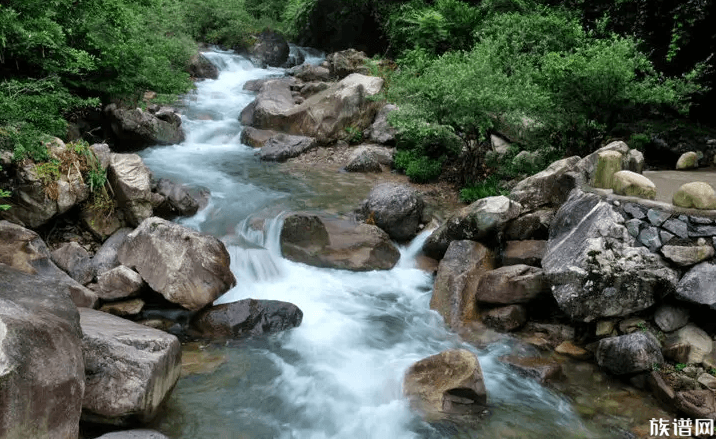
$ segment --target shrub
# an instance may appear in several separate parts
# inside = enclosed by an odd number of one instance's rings
[[[500,178],[496,175],[491,175],[485,179],[472,185],[470,185],[460,190],[460,200],[466,203],[470,203],[483,198],[500,195],[506,195],[510,192],[502,188]]]
[[[411,181],[419,183],[425,183],[436,179],[441,175],[443,159],[433,159],[415,152],[402,150],[396,152],[394,159],[394,165],[396,169],[404,171]]]

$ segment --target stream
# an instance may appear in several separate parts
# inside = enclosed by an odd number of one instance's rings
[[[191,343],[184,347],[185,374],[179,381],[165,409],[152,426],[175,439],[343,438],[350,439],[460,438],[612,438],[616,436],[584,418],[566,396],[519,375],[497,359],[512,352],[512,345],[498,341],[481,350],[465,343],[445,327],[439,315],[429,309],[433,277],[415,267],[415,258],[428,232],[419,235],[409,246],[401,248],[401,262],[392,270],[359,273],[311,267],[283,259],[278,245],[282,211],[322,209],[321,197],[307,179],[285,171],[280,165],[258,161],[253,149],[240,143],[239,113],[255,96],[241,88],[247,80],[283,75],[282,68],[259,69],[235,54],[216,50],[205,55],[221,69],[219,79],[198,82],[196,90],[184,98],[182,112],[187,139],[182,144],[147,149],[140,154],[156,176],[211,190],[210,205],[192,218],[181,220],[183,224],[220,238],[227,244],[238,285],[216,301],[221,304],[247,298],[283,300],[295,303],[305,313],[301,327],[279,334],[218,345]],[[486,379],[490,416],[470,427],[425,422],[410,409],[401,392],[402,375],[413,362],[441,351],[459,346],[477,353]]]

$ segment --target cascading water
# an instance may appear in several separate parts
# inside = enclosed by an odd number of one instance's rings
[[[378,439],[468,437],[501,438],[586,438],[607,437],[584,426],[565,399],[512,371],[496,359],[510,352],[510,347],[501,343],[479,351],[446,330],[439,316],[428,309],[433,278],[414,266],[414,258],[427,234],[423,233],[409,246],[401,250],[401,261],[393,270],[358,273],[305,266],[281,258],[278,239],[282,211],[304,207],[305,200],[315,196],[301,180],[280,172],[277,166],[259,162],[252,149],[239,143],[241,109],[254,98],[241,88],[246,81],[284,73],[279,69],[257,69],[247,60],[227,52],[216,51],[206,55],[222,70],[218,79],[199,82],[196,91],[186,98],[183,119],[188,138],[182,144],[145,150],[142,156],[157,177],[167,177],[191,185],[205,187],[212,192],[209,206],[193,218],[182,220],[187,225],[222,238],[228,247],[238,284],[216,302],[223,303],[246,298],[285,300],[297,304],[305,314],[301,327],[271,336],[203,348],[225,361],[209,374],[194,374],[181,379],[156,427],[174,438],[359,438]],[[411,411],[401,393],[402,375],[413,362],[448,348],[462,347],[478,353],[486,380],[491,416],[464,432],[453,426],[428,425]]]

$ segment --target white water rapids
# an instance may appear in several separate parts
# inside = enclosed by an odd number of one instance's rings
[[[238,284],[217,301],[223,303],[246,298],[283,300],[297,304],[304,313],[302,326],[284,333],[209,348],[227,360],[210,374],[189,375],[179,381],[166,410],[154,426],[173,438],[391,439],[465,437],[496,438],[585,438],[610,437],[585,426],[565,398],[516,373],[497,360],[512,349],[499,343],[481,351],[463,342],[445,328],[440,317],[428,308],[433,278],[414,266],[414,258],[427,234],[422,234],[409,247],[401,249],[401,261],[393,270],[359,273],[310,267],[282,259],[278,242],[280,212],[304,207],[302,200],[313,195],[299,179],[280,173],[276,165],[260,163],[252,148],[240,144],[239,112],[253,99],[253,93],[241,90],[245,81],[283,73],[282,69],[257,69],[248,60],[224,51],[206,54],[222,71],[218,79],[198,82],[196,91],[185,98],[183,122],[188,137],[182,144],[148,149],[141,153],[156,177],[165,177],[211,190],[210,206],[182,223],[225,240]],[[414,361],[455,346],[477,352],[485,375],[491,415],[468,430],[449,425],[427,424],[411,411],[401,392],[402,375]],[[249,227],[254,214],[266,219],[265,234]]]

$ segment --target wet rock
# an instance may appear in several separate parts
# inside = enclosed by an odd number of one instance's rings
[[[674,400],[676,395],[673,389],[665,381],[659,372],[653,370],[648,376],[647,380],[649,387],[656,398],[669,407]]]
[[[716,303],[716,265],[709,262],[703,262],[691,268],[680,280],[676,288],[676,296],[683,300],[694,303],[713,307]]]
[[[696,168],[698,167],[698,156],[696,152],[690,151],[691,152],[686,152],[681,155],[678,160],[676,164],[676,170],[686,170]]]
[[[487,400],[487,395],[480,365],[476,356],[469,351],[461,349],[445,351],[419,361],[411,366],[406,372],[403,384],[403,390],[405,394],[411,401],[412,406],[425,414],[429,418],[447,414],[481,413],[485,408]]]
[[[316,141],[313,137],[297,136],[280,133],[269,139],[259,151],[258,154],[261,160],[283,162],[291,158],[296,157],[316,147],[317,145]]]
[[[283,65],[288,61],[290,50],[288,43],[284,37],[277,32],[267,29],[256,35],[256,42],[249,49],[249,57],[254,64],[262,69],[268,66],[275,67],[279,67]]]
[[[525,303],[533,299],[546,290],[547,283],[542,269],[521,264],[519,265],[504,266],[485,273],[477,282],[475,298],[478,302],[497,304],[506,304]]]
[[[629,171],[617,171],[612,178],[613,182],[611,187],[616,195],[630,196],[647,199],[656,199],[656,187],[654,183],[646,177],[637,173]]]
[[[444,257],[439,264],[430,303],[430,308],[437,311],[444,318],[447,325],[453,328],[457,327],[464,323],[478,319],[474,294],[476,281],[483,274],[493,268],[493,254],[486,246],[474,241],[460,240],[452,241]]]
[[[688,324],[667,337],[663,347],[665,357],[674,359],[678,363],[698,364],[713,351],[713,342],[707,333],[693,324]]]
[[[108,178],[114,190],[118,204],[125,212],[130,223],[136,226],[144,220],[152,215],[151,172],[146,166],[140,156],[136,154],[112,154],[108,172]]]
[[[42,281],[54,284],[58,289],[69,295],[76,306],[95,307],[98,299],[96,294],[73,279],[52,262],[49,250],[37,233],[7,221],[0,220],[0,266],[6,266],[37,277],[37,283]]]
[[[137,272],[132,270],[125,266],[121,265],[98,275],[97,281],[98,289],[96,290],[99,297],[104,300],[115,300],[122,299],[134,296],[138,294],[144,284],[142,278]]]
[[[96,439],[169,439],[168,437],[158,432],[153,430],[141,429],[136,429],[134,430],[130,430],[113,432],[105,434]]]
[[[599,188],[611,189],[614,185],[615,181],[614,175],[621,170],[622,153],[612,150],[598,152],[598,159],[594,177],[593,178],[593,186]]]
[[[509,240],[540,240],[547,239],[549,234],[549,225],[554,217],[555,211],[550,209],[543,209],[521,215],[517,218],[508,224],[505,230],[505,237]]]
[[[84,361],[81,346],[81,332],[77,309],[67,292],[67,285],[45,276],[21,271],[22,265],[40,260],[17,262],[18,268],[13,268],[4,257],[5,238],[1,221],[0,226],[0,311],[0,436],[10,438],[77,438],[85,382]],[[28,240],[26,249],[34,252],[31,240]],[[18,259],[28,257],[20,254]],[[46,257],[44,263],[51,264]]]
[[[217,79],[219,75],[218,68],[213,64],[201,53],[196,53],[190,58],[188,68],[187,67],[188,72],[193,78],[200,79]]]
[[[366,64],[369,59],[364,52],[353,49],[349,49],[328,54],[325,58],[332,76],[339,79],[344,78],[352,74],[360,74],[367,75],[371,73]]]
[[[155,209],[156,215],[167,219],[171,219],[180,216],[187,217],[195,215],[199,209],[200,203],[192,194],[188,188],[184,185],[173,182],[163,178],[158,181],[157,185],[156,192],[164,197],[165,201]]]
[[[241,143],[250,146],[254,148],[260,148],[264,146],[269,139],[277,135],[279,132],[272,130],[268,130],[258,129],[248,126],[243,128],[240,139]]]
[[[633,240],[624,226],[624,218],[614,210],[612,205],[601,200],[598,196],[575,189],[566,203],[561,207],[553,221],[546,255],[542,261],[542,266],[553,285],[552,292],[560,308],[574,320],[592,321],[605,317],[624,316],[647,308],[655,304],[657,300],[675,289],[678,277],[677,273],[666,265],[659,256],[642,247],[632,247]]]
[[[577,170],[576,166],[581,158],[574,156],[554,162],[545,170],[521,181],[513,188],[510,194],[510,198],[520,203],[525,211],[535,210],[544,206],[555,207],[559,206],[566,200],[569,193],[576,185],[576,177],[573,173]]]
[[[139,315],[145,306],[145,302],[139,298],[129,300],[107,303],[100,307],[100,311],[115,315],[121,317],[129,317]]]
[[[714,248],[712,245],[682,246],[665,245],[660,249],[665,258],[673,262],[677,265],[684,267],[691,266],[697,264],[713,257],[714,255]]]
[[[716,401],[714,392],[711,390],[687,390],[678,392],[674,400],[674,404],[676,408],[688,416],[697,419],[716,419]]]
[[[237,283],[231,271],[228,251],[218,239],[156,217],[152,217],[142,222],[138,228],[128,235],[118,250],[118,257],[121,264],[136,270],[152,289],[161,294],[168,300],[190,310],[197,310],[212,302]]]
[[[86,384],[83,405],[82,419],[89,422],[119,425],[148,422],[156,415],[160,406],[169,395],[180,375],[181,365],[181,345],[176,337],[103,312],[80,308],[80,321],[83,333],[82,348],[85,358]]]
[[[330,81],[330,70],[327,68],[310,64],[303,64],[295,68],[290,72],[293,76],[302,81],[307,82]]]
[[[527,378],[533,379],[541,383],[544,383],[561,379],[563,375],[561,365],[553,360],[536,357],[525,357],[507,356],[499,359],[505,363],[521,375]]]
[[[366,200],[362,203],[361,212],[365,218],[388,233],[391,238],[397,241],[407,241],[411,239],[417,234],[424,208],[424,203],[422,199],[412,187],[403,184],[387,183],[380,183],[372,188]]]
[[[489,327],[501,332],[508,332],[516,330],[523,326],[527,319],[527,315],[525,307],[520,305],[508,305],[510,306],[501,307],[493,309],[483,314],[482,321]]]
[[[591,357],[591,353],[585,349],[576,345],[570,341],[564,341],[555,348],[555,352],[564,355],[577,359],[582,360],[586,360]]]
[[[654,315],[654,320],[657,326],[664,332],[671,332],[683,327],[689,322],[689,313],[686,309],[667,305],[663,305],[657,309]]]
[[[261,129],[274,129],[278,131],[284,131],[282,122],[286,113],[295,106],[293,97],[290,88],[291,82],[286,80],[278,79],[273,79],[262,83],[255,100],[241,111],[240,120],[244,126],[251,126]]]
[[[118,258],[118,249],[125,240],[128,234],[132,232],[132,228],[123,228],[118,230],[106,240],[95,254],[91,261],[96,275],[100,275],[105,272],[120,265]]]
[[[521,210],[521,205],[503,196],[495,196],[481,199],[458,211],[430,235],[423,246],[423,250],[427,255],[436,259],[442,258],[451,241],[467,239],[472,240],[479,240],[487,238],[493,238],[505,228],[506,224],[517,217]]]
[[[523,241],[507,241],[503,256],[503,265],[519,265],[517,264],[531,265],[536,267],[540,267],[542,258],[546,251],[547,241],[543,240],[525,240]]]
[[[296,305],[286,302],[270,300],[263,300],[245,299],[235,302],[213,306],[198,313],[192,321],[192,326],[202,338],[240,338],[283,331],[300,325],[304,314]]]
[[[62,245],[51,253],[51,259],[57,266],[68,274],[75,280],[81,284],[85,285],[93,280],[94,274],[94,269],[91,262],[89,253],[81,246],[75,242],[70,242]]]
[[[390,113],[398,109],[398,107],[393,104],[385,104],[378,112],[372,124],[364,131],[363,136],[367,141],[383,144],[393,144],[395,141],[396,130],[389,123],[387,119]]]
[[[639,331],[631,334],[607,338],[600,340],[595,355],[599,366],[604,368],[616,375],[620,375],[650,371],[655,363],[661,365],[664,361],[658,341],[649,333]]]
[[[119,141],[115,147],[119,146],[124,149],[136,150],[151,145],[168,145],[180,143],[186,138],[181,126],[181,118],[157,115],[143,111],[139,108],[131,109],[119,109],[116,104],[110,104],[105,109],[105,113],[111,121],[111,127],[113,132],[117,137]]]
[[[391,269],[397,262],[400,257],[400,253],[390,240],[388,234],[376,226],[365,224],[355,224],[347,221],[323,219],[315,215],[301,214],[292,214],[285,217],[280,239],[283,256],[291,260],[313,266],[358,271],[383,270]]]
[[[691,183],[687,183],[681,186],[674,195],[672,201],[675,206],[700,209],[716,209],[716,193],[712,187],[708,183],[700,182],[693,182]]]
[[[389,148],[373,145],[365,144],[357,147],[350,156],[349,162],[344,169],[349,172],[382,172],[382,165],[387,166],[391,166],[393,162],[393,158],[394,150]]]

